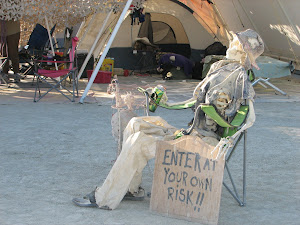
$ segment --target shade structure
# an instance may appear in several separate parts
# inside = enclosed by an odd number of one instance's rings
[[[59,27],[73,26],[81,22],[83,18],[87,16],[92,13],[99,12],[107,10],[109,11],[113,6],[117,4],[122,5],[124,1],[120,0],[0,0],[0,19],[5,20],[22,20],[29,23],[34,24],[38,23],[45,24],[45,16]]]

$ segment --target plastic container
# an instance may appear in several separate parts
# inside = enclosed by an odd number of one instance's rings
[[[109,83],[111,82],[112,72],[106,71],[99,71],[93,83]],[[93,70],[87,70],[88,81],[89,79],[90,81],[90,78],[93,72]]]
[[[102,71],[108,71],[113,73],[114,71],[113,72],[114,66],[114,58],[105,58],[100,69]]]
[[[124,70],[124,75],[125,77],[129,76],[129,71],[128,70]]]
[[[49,50],[47,54],[47,60],[52,61],[53,59],[52,51]],[[52,62],[47,62],[47,65],[52,65]]]

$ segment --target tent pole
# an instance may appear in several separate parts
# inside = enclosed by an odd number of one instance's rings
[[[99,32],[98,33],[98,34],[90,50],[89,51],[88,55],[86,56],[85,61],[84,61],[78,74],[78,78],[77,79],[79,80],[81,78],[82,74],[83,73],[90,58],[98,42],[109,19],[113,11],[113,7],[110,12],[108,14]]]
[[[55,56],[54,48],[53,45],[52,38],[50,32],[50,30],[48,20],[46,15],[45,18],[47,28],[48,34],[48,35],[50,43],[50,45],[53,57]],[[58,67],[56,62],[55,65],[56,70],[58,70]]]
[[[194,10],[193,14],[197,15],[200,20],[201,18],[201,20],[204,24],[206,27],[204,27],[202,23],[199,21],[200,23],[204,28],[205,29],[211,34],[209,35],[214,35],[214,37],[212,38],[219,40],[217,41],[222,42],[217,36],[216,32],[215,34],[214,31],[212,29],[201,16],[200,14],[197,14]],[[195,4],[191,2],[191,5],[196,8],[198,8],[194,5]]]
[[[85,39],[86,35],[90,29],[93,22],[95,18],[96,14],[96,11],[93,15],[93,16],[90,21],[89,20],[88,26],[85,31],[85,32],[82,37],[81,37],[78,45],[77,48],[79,48],[79,47],[83,41]],[[79,30],[78,29],[77,35],[79,34]],[[86,21],[82,22],[85,23],[86,23]]]
[[[86,17],[84,17],[83,21],[82,21],[80,26],[76,34],[76,36],[77,38],[82,31],[84,24],[85,26],[86,21]],[[79,47],[82,40],[83,38],[84,40],[85,32],[82,38],[81,36],[81,39],[78,44],[77,47],[78,48]]]
[[[224,19],[217,7],[215,2],[212,7],[213,7],[214,11],[220,19],[222,24],[227,32],[227,34],[231,36],[230,31],[227,24]]]
[[[98,62],[96,67],[93,72],[85,90],[79,102],[82,103],[83,103],[86,96],[93,83],[96,76],[104,60],[117,33],[123,21],[130,6],[132,2],[132,0],[128,0],[123,10],[115,27],[107,44]]]
[[[56,36],[56,31],[55,33],[54,31],[53,36],[55,43],[56,48],[58,48],[58,44]],[[51,27],[53,27],[54,24],[51,18],[50,19],[49,18]]]

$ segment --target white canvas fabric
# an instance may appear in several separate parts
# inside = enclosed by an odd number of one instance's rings
[[[129,122],[124,132],[122,150],[119,156],[107,177],[102,186],[97,188],[95,192],[96,202],[99,207],[106,206],[114,210],[119,204],[128,190],[133,193],[137,191],[141,183],[143,169],[149,160],[155,156],[156,144],[157,140],[173,140],[176,128],[170,125],[160,117],[134,117]]]
[[[131,110],[120,109],[118,112],[114,113],[111,120],[112,130],[112,134],[116,141],[118,141],[120,137],[119,138],[119,134],[123,135],[125,128],[129,122],[132,118],[137,116],[138,115]],[[121,132],[120,129],[120,125],[121,127]]]

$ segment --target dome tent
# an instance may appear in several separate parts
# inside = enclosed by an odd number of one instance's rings
[[[261,36],[265,43],[266,47],[264,54],[274,57],[293,61],[299,63],[300,51],[300,14],[296,11],[300,6],[300,1],[294,0],[287,1],[277,0],[260,1],[256,0],[251,1],[239,0],[228,1],[224,0],[204,0],[200,1],[190,0],[148,0],[144,2],[144,13],[151,13],[151,21],[159,21],[165,24],[171,28],[177,38],[179,38],[178,33],[186,35],[187,39],[178,41],[177,39],[177,44],[190,44],[191,54],[190,58],[195,61],[203,54],[203,50],[211,44],[218,41],[227,46],[230,38],[229,31],[237,32],[249,28],[257,31]],[[130,18],[128,15],[124,20],[112,44],[108,55],[115,58],[117,64],[126,58],[128,64],[125,62],[119,66],[125,66],[133,63],[128,56],[132,55],[132,41],[138,36],[140,25],[135,25],[131,27]],[[94,39],[106,15],[102,13],[95,15],[91,28],[86,35],[80,48],[83,49],[90,49],[91,43]],[[86,21],[83,27],[87,28],[90,20],[94,16],[90,16]],[[167,18],[175,18],[181,23],[171,24],[173,20]],[[100,47],[95,49],[94,55],[98,55],[101,51]],[[185,31],[183,34],[181,27]],[[113,16],[119,16],[114,14]]]
[[[158,45],[162,50],[171,51],[178,50],[174,53],[185,55],[195,61],[200,60],[204,54],[204,49],[215,41],[215,40],[197,20],[193,15],[193,11],[178,1],[160,0],[147,0],[144,4],[144,13],[149,13],[151,17],[154,39],[154,44]],[[128,13],[119,29],[108,53],[108,56],[115,58],[115,66],[118,67],[128,69],[133,69],[136,62],[136,58],[132,52],[132,46],[134,41],[139,35],[141,24],[131,26],[131,19]],[[105,19],[107,14],[99,13],[97,15],[91,16],[87,19],[80,33],[79,37],[85,35],[83,42],[80,45],[79,49],[83,50],[85,49],[89,50],[98,31],[101,26],[101,21]],[[99,55],[102,49],[101,40],[99,40],[98,44],[93,53],[96,58]],[[113,28],[113,23],[118,15],[113,14],[108,23]],[[85,30],[89,27],[87,26],[94,27],[85,34]]]
[[[177,29],[171,24],[167,23],[176,38],[176,44],[189,44],[191,53],[190,58],[195,61],[202,56],[204,49],[215,42],[220,42],[227,46],[231,37],[229,31],[237,32],[245,30],[249,28],[258,32],[261,36],[265,44],[265,50],[264,54],[278,59],[292,61],[296,63],[296,69],[299,69],[300,43],[300,30],[299,26],[300,16],[297,11],[300,6],[300,1],[296,0],[285,1],[281,0],[269,0],[263,1],[255,0],[251,1],[241,0],[234,0],[230,1],[224,0],[148,0],[144,1],[145,12],[152,13],[157,13],[157,15],[168,14],[177,18],[184,29],[188,42],[179,43],[176,33]],[[130,19],[127,12],[127,16],[119,11],[112,14],[95,49],[93,51],[94,56],[98,56],[103,51],[103,58],[108,54],[104,48],[107,45],[110,50],[108,55],[115,58],[117,68],[120,61],[124,60],[129,60],[123,65],[130,65],[130,61],[132,54],[132,41],[138,36],[140,25],[131,26]],[[95,14],[85,17],[84,21],[78,34],[81,41],[79,49],[85,49],[90,50],[95,37],[106,18],[107,12],[105,9],[102,13]],[[127,11],[127,7],[132,1],[116,0],[122,9],[124,4]],[[121,26],[116,22],[120,13],[122,17]],[[88,86],[81,101],[82,102],[88,89]],[[116,29],[116,33],[113,28],[117,24]],[[68,3],[72,0],[64,0]],[[92,26],[92,30],[87,28]]]

